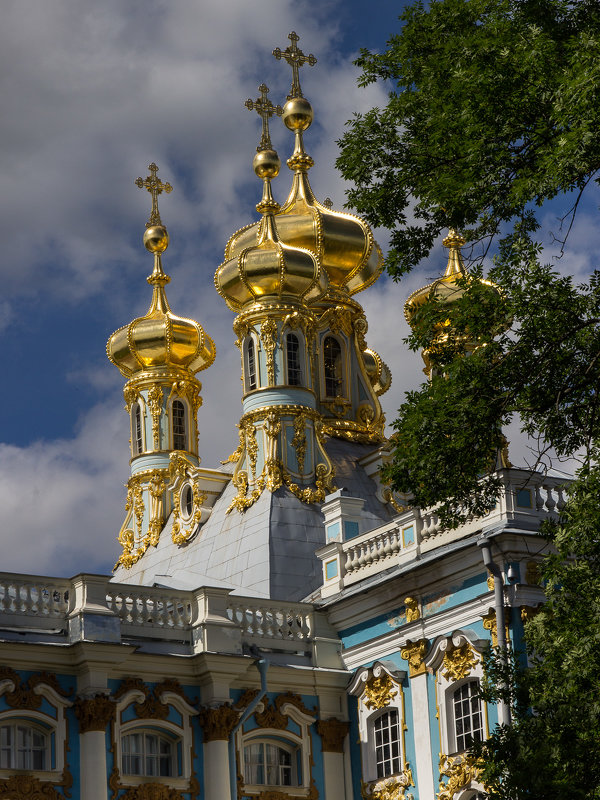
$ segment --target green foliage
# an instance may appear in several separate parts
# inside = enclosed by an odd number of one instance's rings
[[[416,265],[429,251],[443,227],[457,227],[472,240],[493,236],[501,223],[517,220],[533,229],[536,224],[530,209],[561,193],[582,190],[600,168],[600,4],[595,0],[437,0],[410,4],[401,15],[402,32],[392,37],[382,55],[362,51],[357,63],[363,69],[362,84],[384,79],[391,88],[387,106],[355,117],[340,142],[339,170],[355,186],[349,193],[349,204],[376,226],[384,226],[393,232],[386,267],[396,278]]]
[[[502,232],[489,278],[499,291],[492,290],[478,268],[458,282],[457,294],[446,304],[433,296],[415,313],[410,344],[414,350],[427,350],[433,369],[432,382],[407,395],[395,424],[395,447],[385,477],[399,491],[412,493],[417,506],[439,505],[443,523],[454,527],[470,514],[483,514],[500,490],[492,469],[503,442],[501,429],[517,415],[524,431],[563,457],[578,455],[583,463],[558,524],[543,529],[557,551],[545,561],[543,572],[548,603],[525,628],[530,670],[492,655],[488,661],[487,700],[508,699],[514,709],[514,726],[496,729],[489,740],[473,748],[485,761],[484,778],[493,800],[600,800],[600,442],[600,270],[581,286],[540,261],[540,247],[533,241],[542,204],[559,196],[572,206],[566,217],[563,247],[583,192],[600,168],[600,4],[597,0],[435,0],[413,3],[404,10],[401,29],[382,54],[361,53],[362,83],[385,80],[390,89],[387,106],[353,118],[342,140],[338,167],[353,185],[348,202],[374,225],[391,230],[387,269],[397,279],[425,258],[442,230],[452,226],[485,249]]]
[[[538,614],[525,625],[530,668],[523,669],[513,662],[507,670],[499,659],[493,656],[487,660],[488,681],[484,689],[485,700],[493,702],[507,693],[500,688],[506,684],[515,707],[512,727],[495,729],[489,741],[475,745],[474,750],[484,761],[484,781],[490,788],[490,800],[598,800],[600,792],[600,594],[600,467],[583,468],[573,487],[559,525],[547,527],[544,533],[555,545],[556,553],[547,557],[543,569],[547,601]]]

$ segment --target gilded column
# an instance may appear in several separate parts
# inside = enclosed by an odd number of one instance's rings
[[[333,718],[328,720],[318,720],[316,727],[322,741],[323,765],[325,784],[325,797],[329,800],[345,800],[346,794],[346,789],[344,777],[346,773],[345,767],[344,744],[349,731],[349,723]]]
[[[225,704],[214,708],[204,708],[200,713],[200,721],[203,728],[204,740],[204,800],[223,800],[230,797],[229,760],[228,743],[232,732],[239,718],[239,713],[229,705]]]
[[[108,783],[106,754],[107,750],[106,735],[106,728],[115,718],[116,703],[103,694],[98,694],[93,697],[87,698],[79,698],[75,704],[75,713],[79,723],[80,737],[80,766],[81,800],[107,800],[107,791]]]

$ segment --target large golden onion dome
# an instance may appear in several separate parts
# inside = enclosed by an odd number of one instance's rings
[[[172,187],[168,183],[164,184],[155,176],[158,169],[154,163],[149,166],[151,175],[147,179],[138,178],[136,183],[139,187],[148,189],[152,196],[152,211],[143,238],[146,249],[154,255],[154,270],[147,280],[153,287],[152,301],[147,313],[115,331],[109,338],[106,349],[109,360],[116,365],[124,376],[129,378],[136,374],[151,370],[167,371],[172,370],[183,370],[194,374],[210,366],[214,361],[216,352],[213,340],[196,321],[175,315],[171,310],[166,296],[165,285],[170,282],[170,277],[162,269],[161,255],[167,249],[169,242],[168,232],[162,224],[158,211],[157,198],[162,191],[170,192]]]
[[[303,96],[289,98],[283,109],[283,121],[295,135],[295,149],[287,164],[294,172],[292,187],[288,197],[282,207],[275,212],[278,235],[282,244],[311,251],[316,254],[328,276],[331,289],[354,295],[371,285],[381,274],[383,267],[383,257],[370,228],[362,219],[351,214],[334,211],[316,199],[311,188],[307,172],[314,162],[304,151],[302,135],[312,122],[313,112],[311,105]],[[242,252],[255,245],[262,233],[260,221],[240,229],[229,239],[225,251],[225,259],[234,259]]]
[[[300,300],[307,303],[320,299],[328,288],[327,274],[321,267],[318,257],[309,249],[290,245],[281,241],[274,214],[279,207],[271,195],[270,179],[278,174],[280,162],[277,153],[269,147],[258,151],[254,159],[254,171],[264,182],[263,197],[256,209],[264,215],[247,241],[245,246],[226,251],[226,259],[218,268],[215,274],[215,283],[217,290],[226,301],[230,309],[239,312],[260,300],[274,299],[280,302],[296,302]]]

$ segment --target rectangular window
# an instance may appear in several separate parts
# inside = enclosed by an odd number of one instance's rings
[[[454,692],[453,700],[456,741],[456,749],[458,753],[467,749],[473,741],[481,741],[483,737],[483,728],[481,704],[478,694],[478,681],[471,681],[464,684]]]
[[[398,712],[396,708],[380,715],[375,721],[373,729],[374,733],[377,774],[378,779],[390,776],[400,772],[401,768],[400,735]]]

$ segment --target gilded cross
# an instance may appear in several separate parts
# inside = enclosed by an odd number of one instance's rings
[[[261,97],[254,101],[249,99],[245,102],[245,106],[250,110],[256,110],[262,120],[262,133],[260,143],[257,149],[258,152],[268,149],[272,149],[269,128],[269,119],[273,114],[282,115],[283,110],[280,105],[274,106],[267,96],[269,89],[263,82],[258,88],[261,93]]]
[[[293,77],[291,91],[287,98],[289,100],[298,97],[303,97],[300,84],[299,75],[299,68],[306,63],[312,66],[317,63],[317,59],[313,54],[305,55],[297,46],[299,39],[298,35],[293,31],[287,36],[291,43],[284,52],[279,48],[273,49],[273,54],[278,60],[285,59],[292,68]]]
[[[152,199],[152,208],[149,220],[146,227],[162,224],[158,208],[158,197],[163,191],[168,194],[172,191],[172,186],[168,183],[163,183],[157,176],[158,166],[153,162],[149,166],[150,175],[143,179],[139,176],[134,183],[140,188],[146,188],[151,195]]]

